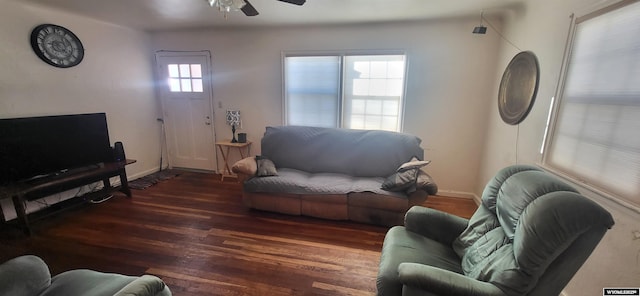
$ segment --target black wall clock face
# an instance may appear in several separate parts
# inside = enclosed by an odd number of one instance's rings
[[[65,68],[71,67],[79,64],[82,60],[84,56],[84,49],[82,44],[77,36],[67,29],[63,27],[51,24],[43,24],[36,27],[31,34],[31,46],[37,56],[47,63],[56,67]]]

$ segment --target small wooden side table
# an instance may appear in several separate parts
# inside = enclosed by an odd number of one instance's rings
[[[248,141],[244,143],[232,143],[231,140],[220,141],[215,143],[219,150],[222,155],[224,162],[224,166],[223,171],[221,175],[221,182],[227,177],[238,178],[231,170],[228,162],[229,160],[229,154],[232,147],[240,152],[241,159],[246,158],[243,152],[246,148],[247,154],[247,158],[250,154],[252,142]]]

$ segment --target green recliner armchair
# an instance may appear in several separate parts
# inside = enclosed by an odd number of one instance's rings
[[[0,295],[23,296],[142,296],[172,296],[171,292],[161,279],[150,275],[144,275],[140,277],[109,273],[105,273],[84,269],[70,270],[52,277],[46,263],[39,257],[31,255],[26,255],[11,259],[4,263],[0,264]]]
[[[503,169],[488,183],[483,192],[481,205],[469,220],[425,207],[413,207],[406,213],[404,226],[393,227],[386,234],[382,250],[377,282],[378,296],[400,295],[508,295],[558,295],[592,252],[606,232],[614,223],[611,214],[594,202],[580,195],[574,188],[534,166],[514,165]]]

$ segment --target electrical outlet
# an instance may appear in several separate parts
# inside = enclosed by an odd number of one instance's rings
[[[222,108],[222,103],[220,100],[218,103],[218,108]]]
[[[640,240],[640,231],[638,230],[636,230],[632,232],[633,236],[633,240]]]

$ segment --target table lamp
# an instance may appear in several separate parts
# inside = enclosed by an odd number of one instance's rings
[[[240,119],[240,111],[238,110],[227,110],[226,115],[226,122],[229,126],[230,124],[232,128],[233,137],[231,141],[232,143],[236,143],[238,142],[235,135],[236,130],[236,126],[240,124],[241,120]]]

